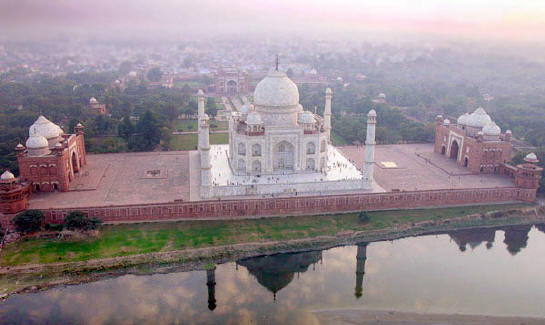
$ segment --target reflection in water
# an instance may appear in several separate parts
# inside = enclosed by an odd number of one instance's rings
[[[467,229],[448,232],[448,234],[453,241],[457,244],[461,252],[464,252],[466,249],[468,244],[473,249],[479,246],[482,242],[486,242],[486,246],[488,249],[492,248],[495,237],[496,229],[488,228]]]
[[[542,257],[545,243],[544,227],[512,226],[498,230],[475,229],[389,241],[368,243],[316,251],[256,257],[218,265],[205,271],[177,272],[139,276],[126,275],[78,285],[57,287],[43,292],[10,296],[7,300],[0,302],[0,324],[30,324],[34,323],[69,324],[128,324],[143,323],[166,324],[288,324],[317,325],[317,318],[308,310],[346,308],[382,309],[424,313],[510,315],[545,317],[543,306],[545,299],[545,261]],[[275,299],[280,290],[281,299],[272,300],[271,293]],[[453,249],[453,240],[460,249]],[[473,249],[464,251],[468,244]]]
[[[355,297],[359,299],[362,295],[363,278],[365,273],[365,262],[367,258],[366,253],[368,243],[361,243],[357,245],[356,266],[356,278]]]
[[[311,251],[308,252],[281,254],[251,258],[240,260],[236,263],[247,268],[250,273],[255,277],[260,284],[273,293],[273,298],[275,301],[277,292],[288,285],[293,279],[295,273],[303,273],[307,271],[309,266],[318,262],[322,257],[322,251]]]
[[[517,225],[513,226],[505,227],[505,237],[504,242],[507,246],[507,250],[513,255],[515,255],[521,251],[521,249],[526,247],[528,239],[528,234],[532,227],[532,225]]]
[[[214,266],[213,268],[206,271],[207,278],[207,282],[206,284],[208,288],[208,309],[213,311],[216,307],[215,290],[216,281],[215,283],[215,273],[216,267]]]

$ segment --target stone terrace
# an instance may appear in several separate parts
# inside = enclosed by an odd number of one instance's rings
[[[70,207],[80,207],[84,206],[91,207],[127,204],[137,204],[171,202],[175,200],[189,200],[189,165],[188,152],[160,152],[103,154],[87,155],[88,164],[74,182],[73,190],[69,192],[35,193],[30,200],[30,209],[36,209]]]
[[[158,152],[88,155],[88,164],[74,184],[74,192],[35,193],[30,201],[30,209],[90,207],[97,207],[119,205],[161,203],[190,200],[190,191],[189,152]],[[513,187],[514,183],[511,179],[492,175],[470,175],[465,168],[457,166],[455,162],[443,156],[433,154],[433,144],[417,144],[413,145],[380,145],[376,147],[375,180],[386,192],[398,189],[404,191],[448,189]],[[347,158],[354,162],[359,168],[363,168],[364,146],[349,146],[338,148]],[[191,186],[198,186],[198,175]],[[381,162],[392,162],[389,167]]]
[[[389,191],[397,189],[406,191],[425,190],[448,189],[477,188],[487,188],[510,187],[514,186],[512,179],[494,175],[475,175],[468,173],[467,169],[457,165],[455,161],[444,156],[433,153],[433,144],[410,144],[406,145],[376,145],[374,173],[375,180],[384,190]],[[348,146],[339,148],[342,152],[360,168],[364,166],[364,146]]]

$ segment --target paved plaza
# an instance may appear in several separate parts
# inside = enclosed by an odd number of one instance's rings
[[[190,184],[197,189],[192,195],[191,200],[198,200],[198,181],[199,173],[190,173],[190,152],[185,151],[177,152],[160,152],[87,155],[88,163],[71,187],[73,191],[67,192],[35,193],[30,200],[30,209],[40,209],[54,207],[83,207],[172,202],[176,200],[190,201]],[[514,185],[510,178],[491,175],[473,175],[450,159],[433,153],[433,144],[413,144],[409,145],[376,145],[375,181],[379,187],[372,191],[415,190],[510,187]],[[360,177],[360,171],[364,165],[364,146],[346,146],[332,151],[332,163],[338,165],[326,175],[318,173],[304,174],[300,177],[315,177],[327,179],[331,177],[338,179]],[[222,171],[221,183],[228,181],[222,177],[232,173],[224,165],[225,175]],[[192,165],[198,166],[198,155],[193,155]],[[219,169],[214,181],[219,181]],[[265,177],[259,182],[268,182]],[[290,175],[278,175],[282,178]],[[356,165],[358,169],[354,168],[352,164]]]
[[[188,152],[159,152],[104,154],[87,155],[88,162],[80,176],[78,174],[72,191],[66,192],[35,193],[30,200],[30,209],[36,209],[54,207],[87,207],[132,204],[170,202],[176,200],[189,200],[189,165]]]
[[[477,175],[471,174],[464,168],[457,165],[455,161],[446,157],[433,152],[433,144],[408,144],[406,145],[376,145],[375,164],[374,172],[375,180],[385,191],[400,190],[408,191],[419,190],[477,188],[489,188],[514,186],[512,179],[494,175]],[[348,146],[339,148],[344,154],[360,168],[364,166],[364,146]]]

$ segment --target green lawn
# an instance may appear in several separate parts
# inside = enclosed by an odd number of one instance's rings
[[[182,134],[180,135],[173,135],[169,146],[169,150],[194,150],[197,148],[198,140],[198,134]],[[228,144],[228,133],[210,133],[210,144]]]
[[[173,125],[172,126],[173,130],[180,132],[195,131],[197,131],[197,120],[183,120],[177,119],[173,121]]]
[[[52,239],[30,239],[7,245],[0,254],[0,265],[9,266],[33,263],[43,263],[75,261],[163,251],[250,242],[258,242],[312,237],[322,235],[333,235],[343,231],[354,230],[366,230],[386,228],[409,222],[449,218],[490,211],[511,209],[529,206],[522,204],[512,204],[435,209],[403,210],[376,212],[369,212],[370,219],[369,223],[361,223],[356,213],[333,215],[282,217],[241,220],[231,220],[189,221],[133,224],[105,225],[100,228],[100,234],[97,238],[85,240],[63,241]]]

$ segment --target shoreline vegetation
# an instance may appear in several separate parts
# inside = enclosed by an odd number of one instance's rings
[[[96,281],[101,278],[126,274],[143,274],[203,270],[230,261],[256,256],[312,250],[320,250],[363,242],[383,241],[455,230],[482,227],[497,227],[521,224],[545,223],[545,207],[533,204],[507,204],[503,205],[470,206],[443,208],[366,212],[368,220],[362,222],[358,213],[310,216],[274,217],[239,220],[211,220],[105,225],[101,226],[97,235],[59,240],[56,236],[34,236],[6,245],[0,255],[0,298],[5,298],[10,294],[43,290],[56,285]]]

